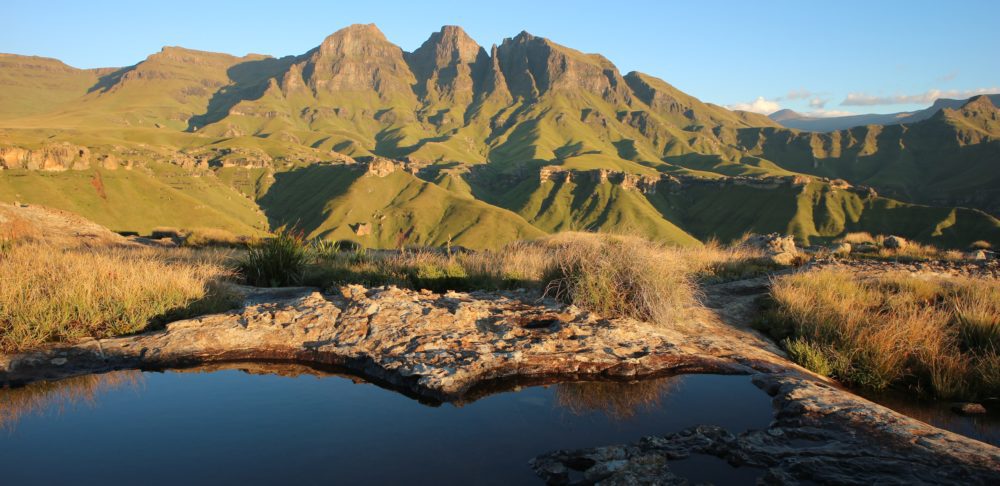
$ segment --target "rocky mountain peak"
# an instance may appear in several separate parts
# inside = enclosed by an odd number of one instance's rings
[[[484,80],[490,67],[490,60],[484,49],[480,46],[458,26],[443,26],[439,32],[435,32],[414,52],[406,55],[406,59],[417,80],[414,88],[419,96],[430,102],[444,101],[468,104],[472,100],[477,84]]]
[[[319,50],[326,55],[335,54],[360,54],[366,51],[373,44],[389,44],[389,42],[383,33],[379,30],[375,24],[354,24],[337,31],[325,38],[319,47]]]
[[[974,111],[983,110],[994,110],[996,108],[989,95],[979,95],[968,99],[968,101],[962,106],[962,110]]]
[[[403,51],[397,46],[388,41],[382,32],[373,24],[355,24],[340,30],[327,37],[319,47],[306,54],[306,59],[301,67],[303,80],[314,92],[349,91],[362,91],[373,90],[384,96],[394,93],[409,93],[414,79],[403,57]]]
[[[426,78],[432,76],[434,72],[451,68],[459,64],[472,64],[479,60],[486,55],[485,50],[480,46],[459,27],[455,26],[444,26],[440,31],[433,33],[418,49],[406,56],[417,78]]]
[[[629,97],[623,78],[614,65],[602,56],[583,53],[558,44],[548,39],[522,31],[516,37],[505,39],[498,49],[499,64],[507,80],[511,93],[517,96],[532,98],[550,91],[586,91],[609,100],[622,101]]]

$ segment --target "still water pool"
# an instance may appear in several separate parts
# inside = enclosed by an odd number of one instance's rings
[[[527,387],[494,394],[460,406],[423,404],[398,393],[346,376],[299,374],[285,366],[278,374],[250,374],[238,369],[108,373],[0,391],[0,470],[5,484],[538,484],[527,463],[533,456],[556,449],[589,447],[636,441],[642,436],[668,433],[699,424],[716,424],[735,432],[766,427],[773,416],[769,397],[751,383],[748,376],[685,375],[633,383],[588,382]],[[753,482],[760,471],[732,468],[717,458],[694,458],[678,464],[678,470],[694,481]]]

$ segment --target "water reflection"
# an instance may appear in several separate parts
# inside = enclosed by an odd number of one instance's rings
[[[1000,416],[993,407],[990,413],[979,415],[960,415],[951,410],[951,404],[944,402],[940,402],[925,400],[918,400],[899,393],[885,392],[883,393],[871,393],[865,394],[866,398],[900,413],[942,429],[948,430],[996,446],[1000,446]]]
[[[89,484],[113,484],[125,477],[142,477],[146,484],[204,483],[249,484],[529,484],[538,480],[527,464],[530,459],[545,452],[632,442],[644,436],[670,433],[701,424],[715,424],[735,433],[766,427],[773,417],[770,397],[752,384],[748,376],[688,375],[642,382],[533,383],[498,389],[465,403],[426,406],[401,394],[339,372],[286,365],[234,364],[204,368],[158,372],[118,372],[0,391],[4,423],[11,431],[0,435],[0,482],[7,484],[74,484],[83,476]],[[114,468],[93,467],[115,457]],[[163,457],[171,457],[169,467],[163,467]]]
[[[95,406],[100,394],[110,391],[128,388],[135,389],[141,388],[144,382],[143,373],[131,370],[108,373],[80,376],[53,382],[41,382],[18,388],[0,388],[0,430],[12,430],[20,419],[30,414],[51,412],[61,414],[70,408],[80,405]]]
[[[664,398],[678,384],[678,376],[657,379],[629,382],[584,382],[557,384],[555,392],[556,404],[579,416],[600,411],[613,420],[625,420],[633,418],[637,413],[660,407]]]

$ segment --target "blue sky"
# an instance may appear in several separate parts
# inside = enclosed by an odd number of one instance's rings
[[[419,46],[431,33],[446,24],[460,25],[484,47],[525,30],[577,49],[604,54],[624,72],[636,70],[652,74],[707,102],[766,112],[781,108],[820,113],[905,111],[925,107],[936,97],[966,97],[979,92],[1000,92],[1000,32],[995,23],[1000,16],[1000,2],[994,0],[935,2],[919,0],[813,1],[606,1],[511,0],[486,2],[464,1],[260,1],[226,2],[177,0],[150,5],[127,1],[53,2],[4,0],[4,28],[0,30],[0,51],[56,57],[78,68],[132,65],[166,45],[239,54],[254,52],[279,56],[304,53],[337,29],[353,23],[376,23],[389,39],[409,51]]]

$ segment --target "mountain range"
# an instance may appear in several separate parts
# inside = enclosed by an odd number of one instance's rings
[[[853,128],[858,126],[907,124],[925,120],[945,108],[956,109],[967,103],[969,99],[955,99],[939,98],[928,108],[911,112],[902,112],[886,114],[868,114],[822,117],[805,115],[790,109],[783,109],[770,114],[769,118],[786,127],[805,131],[828,132]],[[1000,94],[987,95],[993,105],[1000,104]]]
[[[823,242],[852,231],[894,234],[950,247],[963,247],[975,240],[1000,241],[1000,111],[985,95],[943,108],[914,123],[869,125],[817,134],[788,128],[769,117],[705,103],[652,76],[637,72],[623,74],[609,61],[524,32],[485,49],[458,27],[447,25],[411,53],[393,44],[373,25],[353,25],[331,34],[317,47],[297,56],[229,55],[168,46],[131,67],[78,70],[54,59],[0,53],[0,200],[42,204],[73,211],[119,231],[149,232],[154,226],[217,227],[241,233],[259,233],[292,226],[314,237],[355,241],[371,247],[454,244],[485,248],[561,230],[634,231],[672,244],[697,245],[709,239],[732,240],[749,231],[790,233],[803,243]]]

